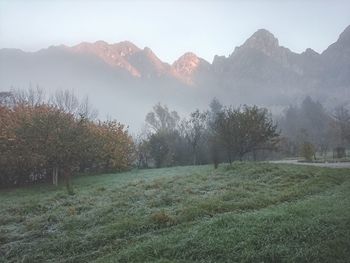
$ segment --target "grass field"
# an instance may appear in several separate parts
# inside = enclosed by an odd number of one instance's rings
[[[231,166],[222,166],[216,171],[210,166],[194,166],[135,171],[118,174],[79,177],[74,180],[75,196],[67,195],[64,187],[41,186],[0,192],[0,261],[5,262],[350,262],[350,170],[278,164],[254,163],[236,163]]]

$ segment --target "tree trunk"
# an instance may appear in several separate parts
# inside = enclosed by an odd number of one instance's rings
[[[68,194],[70,194],[70,195],[74,194],[71,182],[71,172],[69,168],[64,168],[63,172],[64,174],[65,182]]]
[[[228,160],[230,165],[232,164],[232,156],[230,151],[227,152],[228,156]]]
[[[254,149],[252,153],[253,155],[253,160],[256,161],[257,159],[257,153]]]
[[[54,167],[52,173],[53,185],[57,186],[58,184],[58,168],[56,167]]]
[[[214,169],[217,169],[219,165],[219,163],[216,159],[214,162]]]
[[[214,164],[214,168],[217,169],[219,165],[219,151],[218,146],[216,141],[210,141],[210,147],[211,157]]]

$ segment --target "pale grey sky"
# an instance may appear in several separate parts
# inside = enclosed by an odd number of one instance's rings
[[[259,28],[266,28],[280,40],[280,44],[285,46],[296,52],[301,52],[309,46],[320,53],[329,45],[337,40],[338,36],[350,23],[350,1],[327,1],[305,0],[284,1],[280,0],[202,1],[198,0],[188,1],[183,0],[177,1],[164,0],[160,1],[126,1],[80,0],[62,1],[0,0],[0,48],[18,48],[28,51],[33,51],[53,45],[65,44],[74,45],[83,41],[93,42],[99,40],[103,40],[112,43],[129,40],[142,48],[147,45],[164,61],[171,63],[185,52],[191,51],[211,62],[215,54],[222,55],[228,55],[233,51],[234,47],[240,45]]]

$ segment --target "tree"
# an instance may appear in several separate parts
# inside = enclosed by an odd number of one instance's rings
[[[72,91],[66,90],[57,90],[55,94],[51,97],[51,101],[52,105],[65,112],[75,115],[78,113],[79,107],[79,101]]]
[[[45,101],[46,96],[45,95],[44,89],[43,89],[38,86],[37,85],[35,89],[30,86],[27,90],[13,89],[11,93],[12,95],[13,93],[13,99],[14,105],[26,105],[32,107],[38,106],[42,105]]]
[[[215,136],[224,149],[225,149],[229,164],[230,162],[231,164],[238,150],[238,143],[237,139],[240,135],[238,129],[239,125],[238,120],[238,110],[231,107],[232,108],[226,108],[218,114],[214,124]]]
[[[304,142],[302,145],[301,150],[301,156],[305,158],[306,161],[311,162],[315,155],[315,149],[312,143],[308,142]]]
[[[136,157],[137,167],[140,168],[148,168],[149,166],[150,152],[150,146],[149,141],[145,138],[141,138],[143,137],[139,136],[134,140],[135,144]]]
[[[0,128],[1,126],[0,135],[0,166],[1,184],[6,185],[12,184],[20,186],[26,183],[29,175],[35,168],[41,165],[43,156],[34,151],[30,140],[26,139],[21,132],[21,124],[27,122],[27,120],[31,118],[32,112],[25,107],[18,107],[12,108],[0,107],[1,118],[0,119]]]
[[[71,177],[74,172],[95,169],[99,171],[119,171],[128,169],[133,161],[134,149],[133,142],[125,126],[115,121],[102,122],[93,120],[93,111],[87,99],[80,103],[71,92],[62,92],[55,100],[45,101],[40,92],[32,91],[26,92],[22,91],[14,94],[15,103],[10,105],[4,104],[0,105],[0,186],[27,184],[47,180],[52,173],[52,183],[57,184],[58,178],[64,178],[68,192],[72,194]]]
[[[345,142],[350,142],[350,114],[349,110],[344,106],[346,105],[340,105],[342,106],[338,106],[335,110],[334,117],[340,129],[340,136],[341,142],[344,146]]]
[[[168,107],[157,104],[153,107],[153,111],[146,115],[146,124],[150,130],[149,133],[149,137],[148,146],[150,151],[150,155],[154,161],[156,167],[169,166],[179,162],[181,155],[179,152],[181,149],[182,142],[180,134],[178,130],[180,119],[179,114],[175,111],[169,111]]]
[[[149,141],[150,153],[155,162],[155,166],[158,168],[165,166],[167,166],[171,164],[173,159],[172,158],[171,150],[169,146],[169,138],[168,133],[167,133],[163,131],[160,131],[156,133],[151,135]]]
[[[201,113],[198,109],[190,114],[190,118],[188,120],[184,120],[183,125],[183,129],[185,134],[185,138],[186,138],[191,147],[192,152],[193,156],[193,165],[196,165],[199,145],[202,139],[205,132],[206,126],[206,122],[207,114],[205,113]]]
[[[277,131],[277,127],[273,122],[266,109],[255,106],[250,107],[245,105],[246,106],[235,108],[226,108],[219,114],[215,124],[215,129],[222,144],[226,150],[229,162],[231,163],[233,159],[237,157],[242,160],[245,154],[262,149],[271,149],[277,143],[276,138],[280,135]]]
[[[83,122],[79,121],[76,121],[73,115],[55,107],[45,105],[41,105],[29,109],[30,113],[30,116],[26,118],[21,118],[21,122],[16,132],[18,139],[19,139],[22,150],[26,156],[31,156],[27,151],[31,151],[34,156],[42,156],[40,166],[61,171],[65,181],[67,189],[69,193],[73,192],[71,184],[71,174],[78,165],[80,153],[84,150],[84,145],[80,144],[80,138]],[[32,169],[36,170],[38,166],[37,162],[32,164]]]
[[[329,135],[334,132],[334,122],[321,103],[314,101],[309,97],[306,97],[302,102],[300,106],[289,106],[280,122],[280,126],[282,130],[282,135],[290,139],[292,143],[296,146],[296,153],[301,151],[302,144],[306,140],[301,140],[300,137],[303,137],[303,133],[307,134],[307,140],[314,145],[315,149],[325,155],[330,147],[334,142],[332,136]]]
[[[221,114],[223,109],[223,105],[220,103],[218,99],[214,98],[210,103],[209,106],[209,110],[207,114],[207,128],[206,135],[209,146],[209,150],[211,159],[214,164],[214,168],[217,169],[220,161],[221,159],[221,155],[220,153],[222,149],[222,147],[220,143],[218,131],[217,126],[217,121]]]
[[[102,167],[104,171],[120,171],[128,169],[133,161],[134,145],[133,141],[127,130],[125,126],[115,121],[106,121],[98,124],[97,129],[99,134],[100,146],[100,150],[98,158],[99,160],[99,165]]]
[[[163,106],[159,103],[153,107],[153,111],[148,113],[146,116],[146,123],[150,128],[153,132],[167,131],[171,131],[175,130],[178,126],[180,119],[179,114],[175,111],[171,111],[171,113],[166,105]]]

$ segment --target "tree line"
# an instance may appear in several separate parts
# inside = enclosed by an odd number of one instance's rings
[[[332,110],[328,110],[319,102],[307,97],[298,105],[289,106],[278,115],[272,116],[267,109],[255,106],[249,106],[245,105],[236,107],[223,105],[216,99],[212,100],[207,111],[194,110],[187,118],[181,119],[176,111],[169,110],[166,105],[157,104],[146,116],[146,125],[144,131],[135,139],[136,157],[136,163],[138,167],[163,167],[176,165],[203,164],[213,163],[216,167],[221,162],[231,163],[236,160],[264,160],[268,158],[272,159],[288,157],[302,157],[308,161],[315,161],[317,153],[325,158],[329,152],[333,152],[334,158],[346,158],[346,150],[350,144],[350,114],[349,105],[343,104],[336,107]]]
[[[87,99],[80,101],[70,91],[59,91],[47,101],[41,89],[31,89],[27,91],[17,91],[6,95],[0,104],[0,186],[18,186],[45,181],[50,181],[57,185],[58,178],[65,181],[68,190],[72,193],[71,180],[72,173],[90,171],[96,172],[117,171],[130,169],[133,159],[133,141],[125,126],[113,120],[101,121],[95,119],[96,114]]]
[[[176,111],[170,111],[167,106],[159,104],[155,105],[152,111],[146,115],[146,128],[143,134],[139,135],[135,141],[136,149],[137,163],[138,167],[151,167],[149,166],[161,167],[177,165],[200,164],[214,163],[215,167],[221,162],[227,162],[231,163],[235,160],[242,160],[246,158],[256,159],[259,152],[276,149],[279,135],[278,129],[271,116],[267,110],[256,106],[224,107],[217,99],[213,99],[208,110],[202,112],[198,110],[191,113],[188,118],[181,119]]]
[[[334,157],[345,157],[345,149],[349,148],[350,138],[350,117],[349,104],[342,104],[337,106],[332,110],[327,110],[320,102],[312,100],[310,97],[306,97],[300,104],[288,107],[278,119],[279,126],[281,130],[280,152],[288,156],[296,156],[301,155],[310,161],[314,159],[316,152],[326,159],[328,152],[334,152]],[[340,149],[342,154],[337,153]]]
[[[22,91],[4,92],[0,94],[0,187],[17,186],[42,182],[49,182],[56,184],[60,181],[64,181],[68,190],[72,193],[71,178],[73,174],[89,172],[97,173],[123,171],[135,167],[139,168],[164,167],[183,165],[214,164],[215,168],[222,162],[232,163],[237,160],[262,160],[270,158],[301,155],[310,160],[314,157],[316,151],[323,153],[335,148],[347,147],[350,141],[350,114],[345,104],[340,106],[330,113],[319,103],[308,97],[298,106],[290,106],[278,117],[273,117],[267,109],[255,106],[242,105],[236,107],[223,105],[216,99],[212,100],[207,110],[201,111],[197,109],[184,118],[180,117],[178,113],[159,103],[145,116],[145,126],[142,132],[136,136],[131,136],[126,126],[114,120],[101,121],[97,119],[97,113],[90,104],[88,99],[80,100],[70,91],[57,91],[54,95],[47,99],[43,91],[39,88]]]

